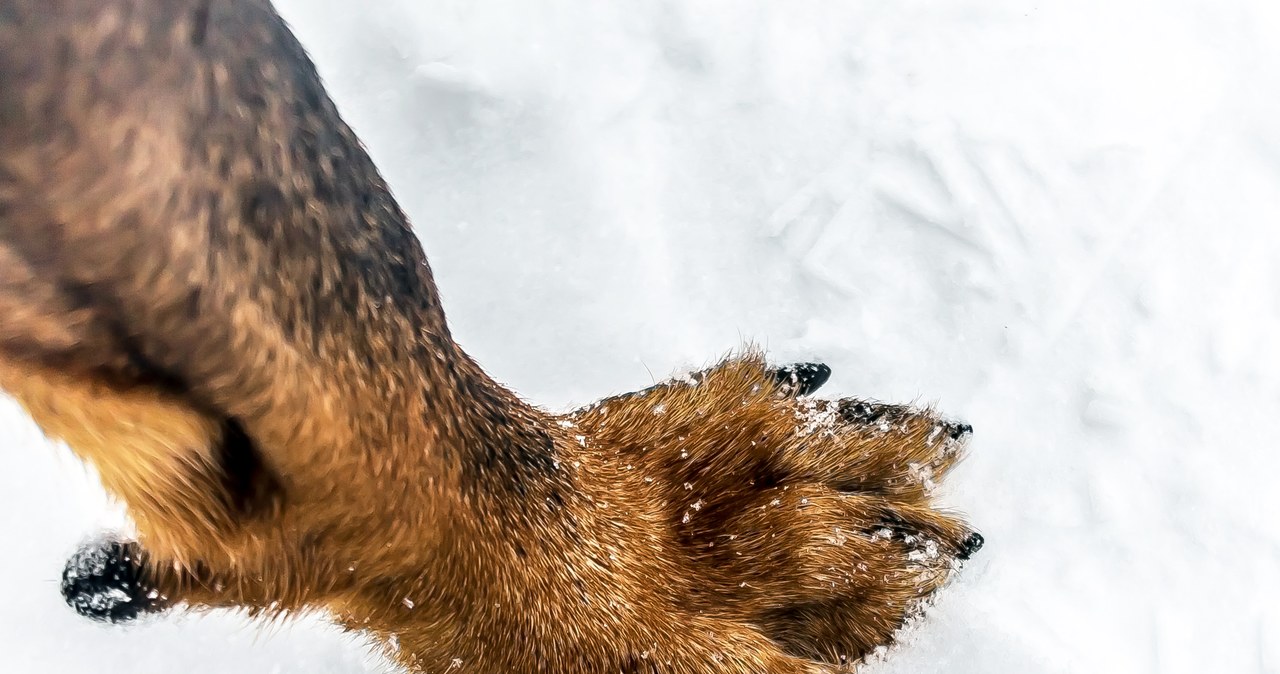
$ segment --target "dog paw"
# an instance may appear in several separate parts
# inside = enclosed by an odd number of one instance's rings
[[[136,543],[107,540],[87,544],[70,557],[62,574],[61,590],[66,603],[82,616],[98,621],[116,624],[134,620],[141,614],[157,610],[161,599],[159,593],[148,585],[143,574]]]

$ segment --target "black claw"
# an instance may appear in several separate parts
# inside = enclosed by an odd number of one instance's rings
[[[950,433],[951,440],[959,440],[972,434],[974,428],[969,424],[956,424],[951,426]]]
[[[156,609],[157,595],[144,583],[135,546],[117,541],[106,541],[83,547],[68,560],[62,576],[61,591],[68,605],[82,616],[102,622],[119,623],[135,620],[140,614]]]
[[[969,535],[963,542],[957,556],[961,560],[968,560],[983,547],[985,540],[981,534],[974,532]]]
[[[824,363],[798,363],[782,367],[774,371],[775,380],[785,394],[799,396],[808,395],[814,392],[827,382],[831,374],[831,369]]]

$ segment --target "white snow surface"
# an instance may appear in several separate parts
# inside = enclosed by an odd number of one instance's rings
[[[1280,2],[1233,0],[716,0],[605,2],[582,0],[281,0],[278,4],[314,56],[343,112],[365,141],[414,221],[435,271],[456,337],[492,374],[538,404],[560,410],[710,362],[750,340],[768,347],[774,360],[822,359],[835,369],[824,394],[934,403],[977,428],[969,458],[944,487],[945,502],[970,515],[988,542],[900,647],[866,669],[873,674],[1045,672],[1280,672],[1280,505],[1276,429],[1280,395]],[[318,619],[260,627],[231,614],[163,618],[125,629],[89,624],[64,607],[56,585],[62,563],[81,539],[121,520],[87,471],[6,401],[0,409],[0,597],[0,671],[11,672],[351,674],[392,670]]]

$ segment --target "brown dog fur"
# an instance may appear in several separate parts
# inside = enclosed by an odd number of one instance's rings
[[[373,635],[403,665],[420,672],[824,672],[856,661],[891,636],[976,544],[966,524],[932,506],[927,487],[953,465],[968,431],[925,410],[801,397],[754,353],[725,361],[708,371],[558,417],[529,406],[489,378],[451,339],[424,254],[382,179],[324,91],[309,59],[266,0],[0,0],[0,386],[22,403],[41,427],[97,468],[107,489],[125,503],[139,534],[128,550],[158,608],[238,607],[268,615],[327,609],[346,627]]]

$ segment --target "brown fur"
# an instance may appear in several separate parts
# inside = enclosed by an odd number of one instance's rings
[[[23,404],[40,426],[95,466],[137,524],[142,571],[170,606],[237,607],[271,615],[324,608],[348,628],[372,634],[403,665],[420,672],[821,672],[858,659],[891,635],[949,575],[971,532],[961,521],[932,507],[927,486],[953,466],[966,431],[924,410],[790,396],[755,353],[727,360],[696,378],[606,400],[563,417],[540,412],[494,382],[451,340],[424,255],[382,179],[320,85],[310,61],[266,0],[0,0],[0,385]]]

